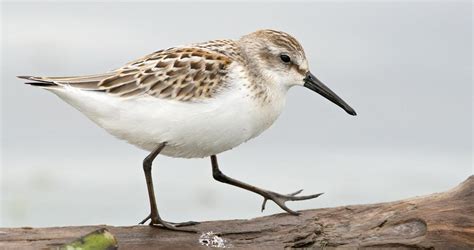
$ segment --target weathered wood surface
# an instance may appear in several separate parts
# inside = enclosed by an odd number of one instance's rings
[[[201,232],[218,231],[221,237],[227,240],[233,247],[251,249],[279,249],[287,247],[334,248],[379,248],[402,249],[410,248],[431,249],[474,249],[474,175],[455,188],[446,192],[386,203],[306,210],[299,216],[279,214],[248,220],[215,221],[203,222],[193,228]],[[120,249],[187,249],[206,248],[198,243],[200,234],[181,233],[143,226],[117,227],[103,225],[91,226],[40,228],[0,228],[0,249],[37,249],[56,246],[68,242],[99,228],[106,228],[116,236]]]

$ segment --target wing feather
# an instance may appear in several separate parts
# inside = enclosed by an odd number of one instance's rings
[[[144,95],[148,95],[156,97],[183,101],[210,98],[221,89],[226,87],[225,78],[230,65],[235,59],[215,49],[216,45],[212,46],[196,46],[173,48],[158,51],[134,61],[116,70],[101,74],[82,76],[56,77],[30,77],[26,79],[44,83],[53,84],[59,86],[69,86],[85,90],[101,91],[107,94],[123,97],[134,97]]]

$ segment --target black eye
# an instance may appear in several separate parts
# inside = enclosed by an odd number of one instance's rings
[[[292,61],[291,60],[289,56],[285,54],[281,54],[280,57],[280,58],[284,63],[288,63]]]

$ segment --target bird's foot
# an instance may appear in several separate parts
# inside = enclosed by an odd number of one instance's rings
[[[143,224],[150,220],[150,221],[149,225],[153,227],[159,227],[170,230],[177,231],[193,233],[197,233],[197,231],[196,230],[180,228],[181,227],[191,226],[199,224],[199,222],[191,221],[179,223],[168,222],[163,220],[158,216],[154,216],[152,220],[152,216],[151,214],[146,217],[146,218],[142,220],[139,224]]]
[[[299,194],[303,191],[302,189],[297,191],[296,192],[285,195],[277,193],[270,191],[265,192],[264,196],[264,200],[261,209],[262,213],[265,208],[266,203],[268,200],[272,200],[274,202],[280,207],[287,212],[293,215],[299,215],[300,213],[296,211],[294,211],[288,208],[285,203],[288,201],[292,201],[305,200],[316,198],[323,194],[324,193],[320,193],[311,195],[301,196],[296,196]]]

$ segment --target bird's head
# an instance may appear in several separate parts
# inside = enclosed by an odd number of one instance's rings
[[[238,42],[249,65],[247,65],[254,77],[259,78],[267,82],[269,82],[281,87],[287,89],[293,86],[303,86],[316,92],[342,108],[348,113],[352,115],[356,115],[355,109],[353,109],[338,96],[320,81],[310,72],[305,53],[301,45],[295,38],[288,34],[283,32],[272,30],[260,30],[244,36]]]

